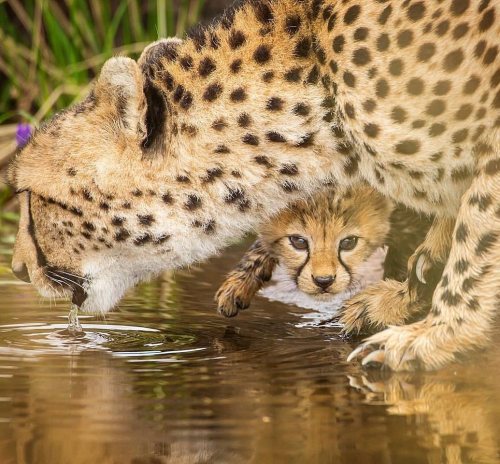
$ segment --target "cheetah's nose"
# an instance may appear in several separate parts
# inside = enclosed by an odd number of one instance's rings
[[[325,290],[332,285],[331,284],[335,281],[336,276],[329,275],[325,276],[312,276],[313,280],[316,285],[324,290]]]
[[[25,282],[30,283],[30,279],[27,267],[25,263],[12,263],[12,270],[15,276],[19,279]]]

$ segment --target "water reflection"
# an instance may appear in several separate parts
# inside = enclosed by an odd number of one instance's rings
[[[494,347],[471,363],[433,374],[405,376],[364,371],[344,361],[353,346],[338,337],[338,327],[299,326],[309,311],[259,299],[250,310],[233,320],[216,317],[211,298],[225,271],[237,260],[239,252],[235,251],[188,272],[165,276],[132,292],[117,311],[103,321],[82,318],[85,335],[80,340],[59,334],[66,324],[66,304],[38,304],[39,299],[28,286],[11,285],[7,276],[0,288],[0,463],[54,464],[71,463],[365,463],[498,463],[500,410],[499,399],[500,348]]]

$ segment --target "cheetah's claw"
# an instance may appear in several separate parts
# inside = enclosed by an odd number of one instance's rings
[[[415,266],[416,276],[419,281],[424,284],[427,284],[425,277],[426,261],[426,257],[424,254],[420,254],[418,258]]]
[[[426,319],[406,326],[393,326],[368,338],[350,354],[347,360],[352,361],[359,358],[363,367],[379,367],[396,371],[434,370],[455,360],[456,349],[451,345],[444,343],[447,332],[446,327],[429,325]]]

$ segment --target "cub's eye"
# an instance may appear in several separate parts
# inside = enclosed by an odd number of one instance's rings
[[[289,240],[291,244],[295,249],[300,250],[304,250],[308,248],[308,240],[303,237],[297,235],[289,236]]]
[[[358,237],[354,236],[349,236],[340,241],[339,248],[340,250],[344,250],[346,251],[351,250],[355,248],[358,242]]]

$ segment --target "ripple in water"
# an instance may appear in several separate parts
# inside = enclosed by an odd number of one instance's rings
[[[67,324],[52,323],[48,324],[40,323],[15,324],[1,325],[0,330],[3,342],[0,348],[0,355],[20,357],[38,357],[46,355],[59,354],[73,355],[89,350],[99,350],[111,352],[112,356],[126,358],[163,357],[170,355],[176,355],[204,350],[204,348],[187,348],[195,341],[195,337],[187,335],[180,335],[176,336],[171,333],[167,336],[160,329],[131,325],[88,323],[82,323],[83,332],[76,334],[67,334]],[[172,362],[180,362],[180,359],[172,359]],[[81,320],[91,316],[80,316]]]

